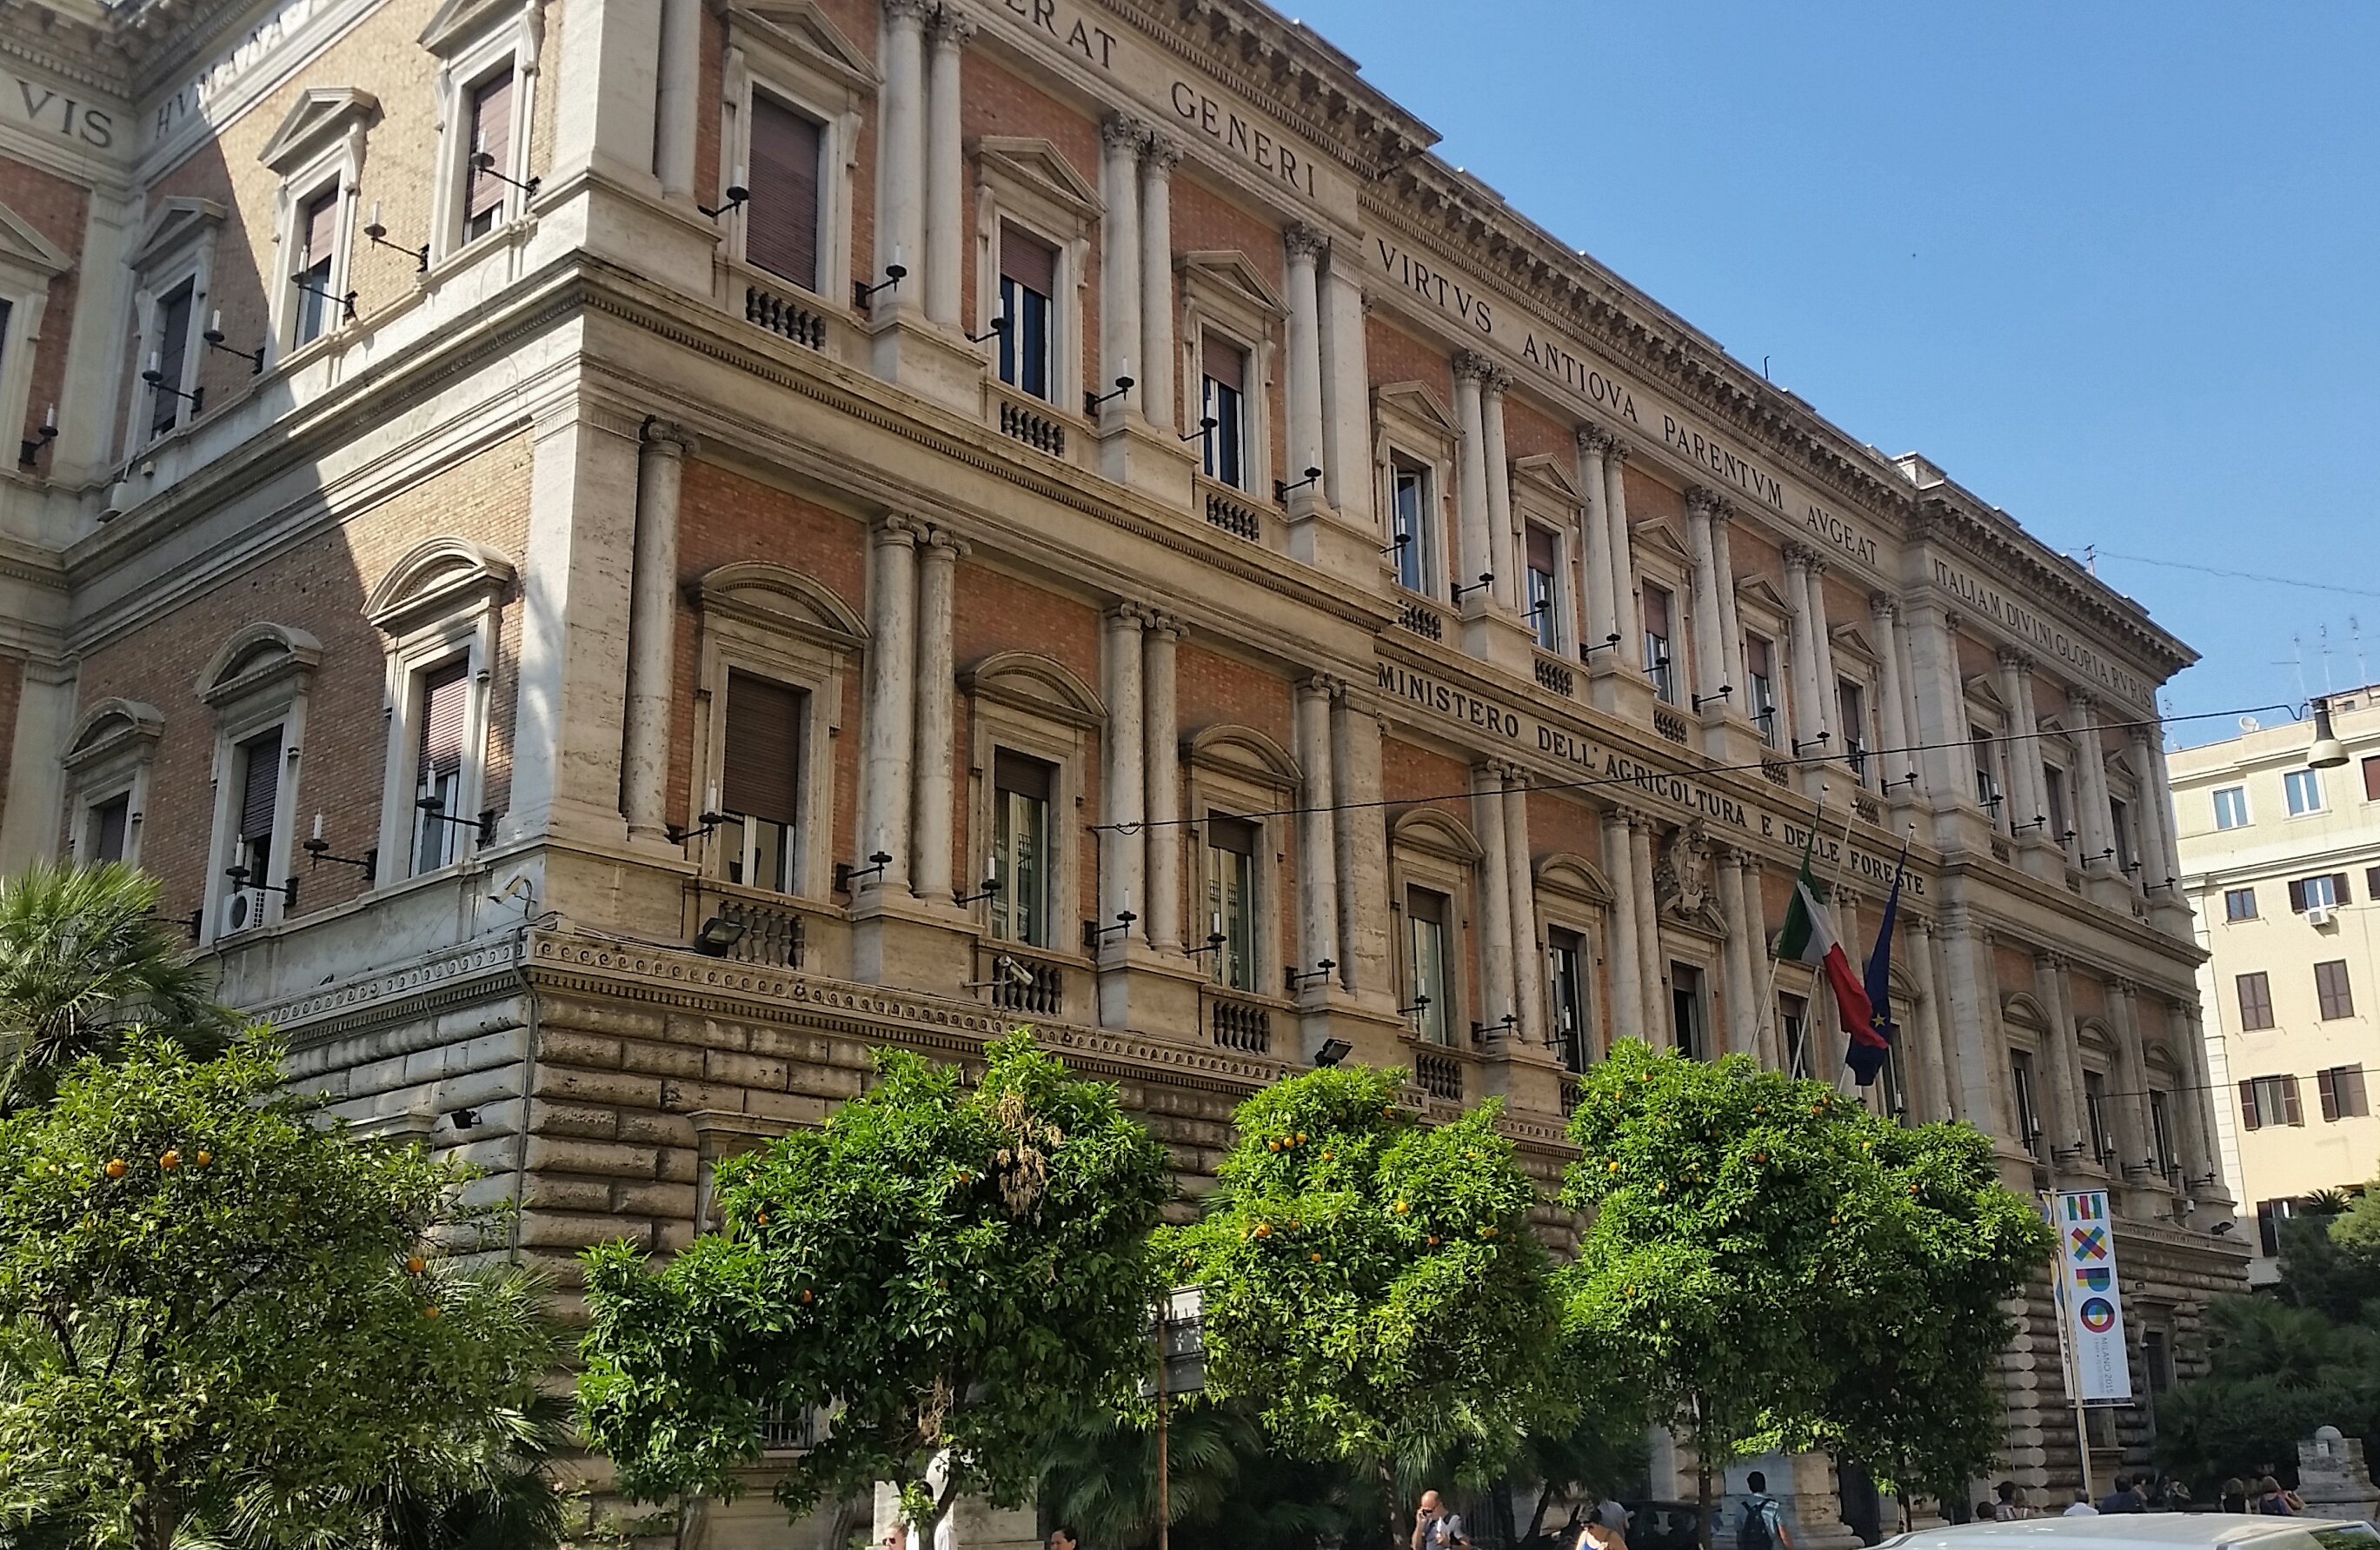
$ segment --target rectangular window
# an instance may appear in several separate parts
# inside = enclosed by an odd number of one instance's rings
[[[1050,945],[1052,859],[1050,854],[1049,818],[1055,772],[1049,764],[1002,749],[995,752],[993,801],[994,864],[1003,888],[991,899],[991,929],[995,938],[1044,947]]]
[[[418,876],[450,865],[459,854],[460,826],[446,819],[465,817],[456,811],[461,791],[461,768],[468,693],[467,663],[458,660],[421,674],[416,709],[419,730],[415,838],[412,874]]]
[[[86,854],[89,863],[99,864],[124,861],[128,831],[129,796],[128,792],[90,808],[87,817]]]
[[[1787,1073],[1797,1078],[1811,1075],[1807,1046],[1807,1000],[1803,998],[1781,994],[1779,998],[1779,1016],[1783,1043]]]
[[[330,292],[342,194],[335,185],[307,204],[299,224],[300,248],[298,271],[292,275],[297,302],[294,343],[300,345],[320,336],[334,320]]]
[[[2363,1074],[2360,1063],[2326,1069],[2317,1073],[2317,1085],[2323,1118],[2326,1123],[2346,1118],[2369,1116],[2369,1106]]]
[[[1247,354],[1240,345],[1209,333],[1201,333],[1201,417],[1213,422],[1204,438],[1203,470],[1208,477],[1236,489],[1245,489],[1245,386]]]
[[[728,675],[727,708],[719,809],[728,819],[718,830],[730,881],[783,893],[797,891],[800,747],[805,696],[801,690],[733,671]]]
[[[1527,598],[1530,623],[1540,648],[1549,652],[1559,650],[1558,575],[1555,537],[1549,530],[1531,524],[1525,528]]]
[[[2285,773],[2284,782],[2289,812],[2293,817],[2321,810],[2323,805],[2319,771],[2310,768]]]
[[[2304,1125],[2296,1076],[2290,1075],[2254,1077],[2239,1084],[2243,1128],[2251,1131],[2269,1127]]]
[[[1213,948],[1211,974],[1215,983],[1236,990],[1252,990],[1256,985],[1255,864],[1258,835],[1255,824],[1212,812],[1207,821],[1208,900],[1209,914],[1208,945]]]
[[[1556,928],[1548,930],[1548,998],[1555,1043],[1567,1070],[1582,1073],[1587,1067],[1585,953],[1583,938],[1572,932]]]
[[[2147,1096],[2155,1161],[2161,1170],[2170,1176],[2179,1161],[2175,1146],[2170,1094],[2161,1090],[2151,1089]]]
[[[2370,801],[2380,801],[2380,756],[2366,756],[2361,761],[2365,800]]]
[[[2301,914],[2311,908],[2332,909],[2351,902],[2348,874],[2335,873],[2291,880],[2288,885],[2292,911]]]
[[[1995,821],[1998,818],[1998,809],[2000,802],[2000,789],[1995,771],[1994,753],[1990,734],[1985,731],[1978,729],[1972,733],[1972,741],[1977,802],[1993,811]]]
[[[2349,1018],[2355,1014],[2347,963],[2343,959],[2314,963],[2313,968],[2321,1020],[2326,1021]]]
[[[2291,1219],[2298,1214],[2299,1203],[2295,1197],[2282,1197],[2258,1202],[2256,1208],[2260,1246],[2265,1258],[2278,1257],[2278,1229],[2280,1223]]]
[[[1645,630],[1643,669],[1655,686],[1658,697],[1665,702],[1675,703],[1670,648],[1672,593],[1648,582],[1640,590]]]
[[[187,281],[154,305],[154,340],[149,369],[156,375],[152,387],[149,427],[152,437],[170,432],[180,421],[180,412],[187,400],[180,395],[193,315],[195,281]]]
[[[2137,867],[2128,804],[2119,799],[2110,798],[2109,805],[2110,825],[2119,869],[2129,873]]]
[[[756,91],[751,98],[745,235],[747,261],[809,291],[819,290],[818,259],[823,129],[819,123]]]
[[[2251,887],[2225,890],[2225,905],[2228,921],[2240,921],[2257,918],[2258,914],[2254,889]]]
[[[2366,877],[2366,900],[2380,901],[2380,866],[2367,868]]]
[[[2164,1331],[2152,1329],[2143,1333],[2143,1358],[2151,1394],[2165,1392],[2173,1387],[2174,1375],[2168,1338]]]
[[[469,157],[467,163],[464,239],[467,244],[487,235],[503,222],[512,167],[510,141],[514,74],[510,66],[472,91],[469,104]]]
[[[1865,739],[1866,721],[1864,686],[1849,681],[1838,680],[1838,708],[1840,712],[1842,742],[1841,754],[1857,780],[1864,783]]]
[[[1002,226],[1000,294],[1001,314],[1008,322],[1000,338],[999,374],[1001,381],[1032,396],[1050,402],[1056,255],[1055,248],[1012,225]]]
[[[2112,1160],[2114,1148],[2107,1124],[2107,1079],[2104,1073],[2086,1070],[2083,1074],[2084,1106],[2092,1156],[2106,1168]]]
[[[1417,1037],[1424,1043],[1445,1045],[1451,1012],[1447,955],[1449,902],[1444,894],[1418,888],[1409,888],[1407,902],[1409,988],[1407,1001]]]
[[[242,770],[236,864],[249,868],[250,885],[260,887],[270,884],[271,842],[282,746],[282,731],[278,728],[239,745]]]
[[[2267,974],[2264,972],[2238,975],[2236,981],[2238,999],[2243,1032],[2268,1029],[2275,1025]]]
[[[2034,1088],[2034,1071],[2032,1054],[2024,1051],[2010,1051],[2011,1096],[2022,1144],[2037,1159],[2042,1154],[2043,1136]]]
[[[2216,790],[2212,794],[2216,823],[2217,829],[2228,829],[2246,826],[2249,821],[2246,789],[2242,785]]]
[[[1749,683],[1745,704],[1747,711],[1765,741],[1773,745],[1777,739],[1777,703],[1775,688],[1775,648],[1772,641],[1755,635],[1746,635],[1743,640],[1744,658]]]
[[[1673,1047],[1689,1059],[1701,1060],[1706,1057],[1702,1000],[1702,976],[1700,969],[1688,964],[1673,963],[1670,970]]]
[[[1400,463],[1392,467],[1392,541],[1395,545],[1398,585],[1415,592],[1425,591],[1427,538],[1426,516],[1428,508],[1428,475],[1423,468]]]
[[[2045,790],[2048,835],[2062,850],[2066,847],[2070,826],[2068,816],[2065,772],[2057,767],[2045,765]]]

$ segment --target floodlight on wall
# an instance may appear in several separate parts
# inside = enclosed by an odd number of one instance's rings
[[[1330,1037],[1325,1040],[1316,1054],[1314,1063],[1317,1069],[1325,1069],[1338,1066],[1346,1057],[1354,1052],[1354,1046],[1348,1041],[1336,1037]]]
[[[747,927],[741,920],[729,920],[722,914],[714,914],[707,920],[696,933],[693,943],[695,951],[706,956],[723,957],[744,936]]]

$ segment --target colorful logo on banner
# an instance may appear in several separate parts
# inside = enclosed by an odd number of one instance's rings
[[[2076,1397],[2084,1404],[2129,1403],[2132,1391],[2122,1322],[2120,1292],[2106,1192],[2091,1191],[2058,1194],[2054,1210],[2060,1233],[2059,1302],[2066,1318],[2079,1390]]]

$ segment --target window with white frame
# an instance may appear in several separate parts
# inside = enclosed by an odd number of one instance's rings
[[[112,697],[86,710],[69,733],[63,764],[67,781],[68,846],[73,859],[83,866],[111,861],[139,866],[149,776],[164,725],[163,714],[145,703]]]
[[[1098,193],[1046,138],[982,136],[973,140],[977,219],[975,333],[990,332],[1000,320],[992,347],[997,378],[1015,391],[1070,410],[1082,402],[1082,289],[1102,207]]]
[[[772,12],[735,6],[723,8],[726,34],[721,91],[720,189],[705,205],[731,205],[731,188],[743,188],[748,197],[727,212],[728,248],[754,269],[804,290],[840,301],[850,291],[851,179],[864,109],[877,95],[877,75],[866,54],[816,6]]]
[[[1857,781],[1864,785],[1868,782],[1867,759],[1871,741],[1867,730],[1867,693],[1864,685],[1850,679],[1838,679],[1837,690],[1840,733],[1842,740],[1840,754]]]
[[[1777,649],[1772,640],[1764,636],[1748,633],[1743,636],[1743,650],[1748,684],[1745,709],[1766,743],[1775,746],[1779,737],[1779,705],[1777,693]]]
[[[381,117],[378,99],[358,88],[315,87],[304,91],[259,153],[258,160],[281,177],[274,239],[282,257],[283,286],[272,293],[275,347],[297,348],[338,328],[350,318],[347,272],[351,258],[346,240],[363,163],[367,131]]]
[[[1453,985],[1450,960],[1451,902],[1444,892],[1416,886],[1407,888],[1405,898],[1406,950],[1406,1007],[1415,1035],[1423,1043],[1444,1046],[1450,1042],[1449,1031],[1453,1022]]]
[[[509,61],[468,89],[464,129],[468,150],[462,169],[462,242],[466,244],[485,236],[506,219],[515,183],[527,181],[515,176],[514,133],[516,73]]]
[[[686,817],[689,828],[722,817],[700,853],[705,873],[723,882],[771,893],[823,900],[830,892],[834,863],[830,826],[815,817],[832,811],[834,772],[832,756],[845,675],[865,644],[866,631],[856,612],[820,582],[783,566],[742,562],[704,574],[695,589],[700,614],[698,681],[701,686],[694,791],[700,804]]]
[[[2044,774],[2048,837],[2063,850],[2070,851],[2072,828],[2069,818],[2069,809],[2066,771],[2055,765],[2044,764]]]
[[[152,438],[167,434],[200,406],[189,391],[177,385],[188,379],[195,365],[190,349],[197,303],[195,280],[186,279],[155,302],[153,319],[156,347],[149,352],[141,379],[149,390],[148,435]]]
[[[1452,487],[1454,459],[1461,437],[1451,414],[1437,390],[1419,381],[1379,385],[1374,392],[1374,460],[1378,507],[1384,516],[1382,542],[1399,586],[1432,599],[1443,597],[1449,562],[1447,493]]]
[[[486,810],[485,743],[500,612],[514,575],[510,561],[489,547],[461,538],[439,537],[417,546],[385,574],[366,601],[366,615],[383,636],[386,652],[384,689],[389,714],[378,850],[382,858],[402,857],[402,866],[382,866],[381,882],[433,874],[464,860],[480,844]]]
[[[2218,830],[2245,827],[2250,821],[2246,788],[2241,785],[2216,789],[2212,796],[2216,826]]]
[[[1250,992],[1257,987],[1257,860],[1261,834],[1256,824],[1220,813],[1209,813],[1205,822],[1206,897],[1208,915],[1208,945],[1212,949],[1210,975],[1219,987]]]
[[[139,278],[135,292],[133,365],[124,445],[136,449],[193,420],[202,404],[200,329],[212,280],[212,263],[225,209],[211,200],[167,199],[152,216],[128,264]]]
[[[1434,508],[1429,467],[1401,457],[1392,459],[1390,472],[1390,526],[1398,585],[1415,592],[1431,592],[1430,577],[1437,574],[1433,524],[1429,519]]]
[[[421,36],[420,42],[443,62],[436,87],[442,113],[437,169],[432,187],[431,245],[433,261],[485,238],[523,215],[538,183],[528,165],[535,93],[540,76],[539,54],[545,34],[540,7],[484,4],[448,6]]]
[[[2000,827],[2005,823],[1998,752],[1991,731],[1976,725],[1971,732],[1976,801],[1990,811],[1994,826]]]
[[[2284,773],[2284,785],[2289,813],[2292,816],[2301,816],[2323,810],[2323,799],[2319,771],[2311,768]]]
[[[1208,477],[1235,489],[1248,489],[1246,387],[1249,350],[1222,333],[1210,331],[1201,340],[1200,428],[1205,431],[1202,471]]]
[[[1532,522],[1524,529],[1527,619],[1538,647],[1548,652],[1560,651],[1562,604],[1558,538],[1551,529]]]
[[[1704,972],[1699,965],[1673,962],[1670,966],[1672,1043],[1678,1053],[1691,1060],[1706,1060],[1711,1055],[1708,1039]]]
[[[1003,651],[984,659],[959,675],[959,686],[968,698],[970,796],[968,804],[973,853],[986,856],[987,877],[999,880],[1000,889],[978,905],[988,938],[1054,953],[1077,951],[1080,943],[1068,941],[1062,923],[1076,919],[1080,886],[1076,829],[1062,817],[1076,810],[1085,784],[1087,739],[1106,723],[1106,709],[1093,690],[1062,664],[1037,654]]]
[[[1184,810],[1203,816],[1193,828],[1200,870],[1190,889],[1194,910],[1185,933],[1194,948],[1212,948],[1208,969],[1215,987],[1245,995],[1277,994],[1282,970],[1277,923],[1283,918],[1281,820],[1237,815],[1280,813],[1294,806],[1301,781],[1297,765],[1281,746],[1253,728],[1222,722],[1204,729],[1184,744],[1185,774]]]
[[[1046,948],[1056,940],[1052,910],[1051,797],[1057,773],[1050,764],[1004,748],[997,750],[993,760],[991,803],[991,873],[1002,885],[990,902],[991,934],[994,939]]]
[[[1587,950],[1581,933],[1559,927],[1548,928],[1547,991],[1552,1040],[1566,1071],[1583,1073],[1587,1068],[1590,1053],[1587,1017]]]
[[[298,266],[290,281],[296,292],[293,344],[301,345],[322,334],[339,314],[341,304],[333,288],[343,195],[337,188],[323,190],[306,201],[301,212]]]
[[[1275,478],[1269,430],[1273,413],[1271,369],[1287,316],[1277,290],[1239,252],[1186,254],[1177,262],[1187,369],[1183,379],[1183,405],[1199,405],[1196,418],[1217,421],[1204,437],[1202,472],[1222,483],[1245,491],[1269,490]]]
[[[0,426],[22,426],[27,439],[39,436],[38,426],[55,423],[54,406],[30,404],[34,359],[43,323],[51,282],[74,267],[71,256],[6,206],[0,204]]]
[[[1670,588],[1646,581],[1641,586],[1640,594],[1643,621],[1643,669],[1660,700],[1675,704],[1676,696],[1671,648],[1673,635],[1672,613],[1675,596]]]
[[[277,923],[286,906],[284,889],[289,876],[298,757],[304,743],[309,687],[322,656],[321,643],[306,631],[271,624],[257,624],[237,632],[215,654],[200,682],[200,696],[215,715],[214,799],[200,938],[204,942]]]

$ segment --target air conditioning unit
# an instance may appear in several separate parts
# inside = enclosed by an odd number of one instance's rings
[[[2331,905],[2309,905],[2305,913],[2308,923],[2317,927],[2330,926],[2334,921],[2334,909]]]
[[[242,888],[232,890],[221,901],[218,936],[226,936],[260,926],[264,923],[266,891],[261,890]]]

